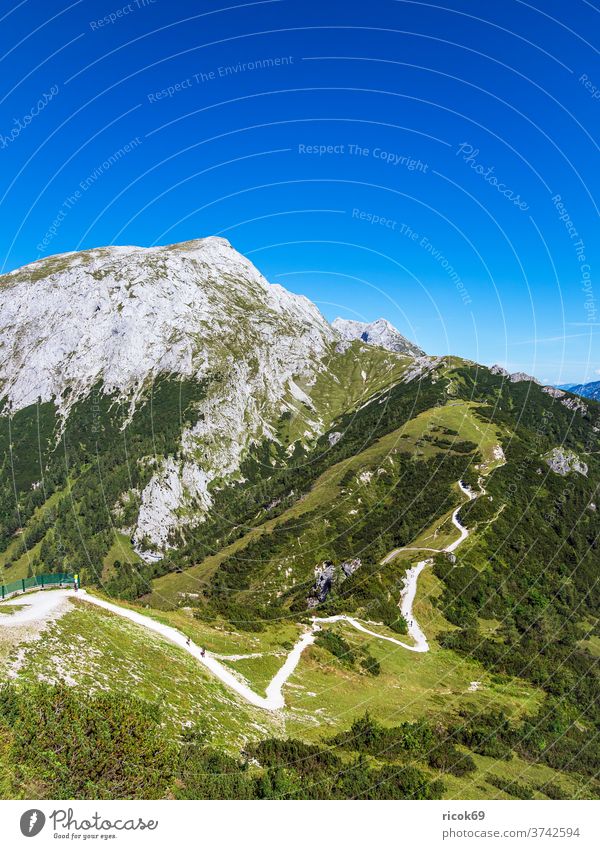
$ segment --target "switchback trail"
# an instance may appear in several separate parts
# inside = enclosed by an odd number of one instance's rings
[[[427,639],[413,616],[412,607],[416,593],[418,576],[431,560],[423,560],[407,570],[400,601],[401,612],[408,624],[408,634],[414,641],[413,646],[395,638],[371,630],[352,617],[340,615],[323,618],[313,617],[310,629],[300,637],[267,687],[264,696],[259,695],[241,680],[214,655],[201,649],[175,628],[157,621],[146,615],[90,594],[83,590],[78,591],[66,589],[30,593],[11,600],[15,604],[25,607],[12,615],[0,616],[0,627],[12,627],[29,622],[43,621],[65,604],[67,598],[77,598],[111,612],[161,636],[191,655],[227,687],[253,706],[270,711],[280,710],[285,707],[283,688],[297,666],[304,650],[315,641],[315,634],[326,624],[342,621],[359,631],[380,640],[389,642],[410,651],[421,653],[429,650]],[[397,549],[387,555],[382,562],[386,563],[403,550],[454,551],[467,537],[469,532],[458,520],[459,505],[452,514],[452,521],[460,534],[458,539],[442,549]],[[458,481],[461,490],[470,500],[478,496]]]
[[[405,584],[401,597],[401,612],[408,625],[408,632],[415,642],[415,647],[403,646],[414,651],[429,651],[429,646],[425,635],[414,618],[412,611],[412,606],[416,593],[418,577],[423,569],[432,562],[430,558],[419,562],[416,566],[408,569],[406,573]],[[457,516],[464,504],[460,504],[452,513],[452,522],[459,531],[459,538],[441,549],[414,547],[397,548],[391,552],[382,560],[382,564],[388,563],[402,551],[425,551],[437,553],[447,552],[451,553],[469,536],[469,530],[461,524]],[[475,493],[467,487],[459,479],[458,484],[462,492],[468,497],[469,501],[484,493],[483,488],[479,493]]]

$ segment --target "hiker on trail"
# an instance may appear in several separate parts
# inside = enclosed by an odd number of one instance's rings
[[[206,651],[205,648],[202,648],[201,653],[201,657],[203,657],[204,659]]]
[[[186,641],[186,645],[189,646],[190,646],[191,640],[190,642],[190,637],[188,636]]]

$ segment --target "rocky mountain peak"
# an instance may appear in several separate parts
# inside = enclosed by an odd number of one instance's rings
[[[214,237],[162,247],[109,247],[45,258],[0,278],[0,395],[14,412],[38,401],[54,401],[64,417],[76,401],[86,396],[97,383],[108,393],[135,397],[145,383],[163,374],[199,379],[224,360],[241,360],[260,347],[266,374],[270,374],[269,362],[278,360],[277,350],[286,364],[284,381],[314,358],[320,357],[335,334],[313,303],[268,282],[252,264],[224,239]]]
[[[424,356],[424,351],[405,337],[388,321],[384,318],[380,318],[372,322],[368,323],[345,319],[338,317],[332,323],[333,328],[347,341],[360,340],[368,344],[383,348],[398,353],[414,357]]]
[[[192,503],[198,515],[211,506],[210,482],[235,474],[251,443],[274,438],[274,425],[285,408],[286,398],[305,397],[295,381],[313,381],[336,334],[312,302],[271,283],[224,239],[210,238],[162,247],[110,247],[49,257],[0,278],[0,400],[5,402],[4,412],[15,412],[39,402],[53,402],[64,425],[76,403],[89,397],[98,386],[103,394],[127,404],[132,416],[151,384],[160,377],[206,382],[205,398],[198,404],[198,424],[184,432],[178,458],[165,458],[141,496],[141,506],[134,538],[140,548],[164,549],[172,529],[181,523],[180,512]]]

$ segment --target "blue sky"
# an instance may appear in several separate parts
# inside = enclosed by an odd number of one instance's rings
[[[377,0],[365,4],[280,0],[233,5],[159,0],[58,2],[10,1],[0,8],[0,231],[2,268],[5,272],[45,255],[106,244],[155,245],[220,233],[250,257],[269,279],[315,300],[329,320],[338,315],[369,321],[383,315],[430,353],[454,353],[488,364],[499,362],[555,383],[598,379],[600,312],[597,131],[600,108],[600,62],[592,40],[600,16],[588,0],[484,3],[450,0],[435,3]]]

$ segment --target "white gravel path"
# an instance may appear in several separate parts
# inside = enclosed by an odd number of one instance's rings
[[[190,654],[224,684],[253,706],[272,711],[282,709],[285,705],[283,688],[297,666],[304,650],[314,642],[316,633],[322,624],[344,621],[360,631],[374,637],[391,642],[412,651],[426,651],[428,647],[410,646],[397,639],[371,631],[356,620],[343,615],[313,619],[311,629],[301,636],[266,689],[266,696],[261,696],[240,680],[214,656],[207,652],[203,655],[200,647],[192,642],[188,644],[186,636],[176,629],[155,620],[143,614],[92,595],[83,590],[64,589],[45,593],[40,591],[18,598],[18,604],[27,604],[27,608],[10,616],[0,616],[0,627],[11,627],[36,621],[42,623],[51,618],[53,613],[61,615],[69,609],[68,598],[76,598],[99,607],[156,633]]]
[[[315,641],[315,633],[325,624],[343,621],[356,629],[377,639],[392,643],[410,651],[421,653],[429,651],[429,645],[412,612],[419,574],[431,560],[424,560],[406,571],[405,582],[400,601],[401,612],[408,624],[408,633],[414,642],[413,646],[393,637],[380,634],[367,628],[354,618],[344,615],[339,615],[323,618],[313,617],[311,628],[299,638],[283,664],[266,688],[266,696],[259,695],[221,663],[218,657],[202,650],[177,629],[159,622],[139,612],[113,603],[89,594],[84,590],[77,591],[70,589],[36,592],[11,599],[7,602],[27,606],[13,615],[0,616],[0,627],[12,627],[33,622],[42,622],[68,611],[68,599],[76,597],[128,620],[161,636],[190,654],[226,686],[252,705],[270,711],[280,710],[285,707],[283,688],[295,670],[305,649]],[[459,539],[439,551],[451,552],[467,538],[469,531],[457,520],[461,505],[452,513],[452,521],[459,531]],[[471,500],[477,496],[459,481],[460,490]],[[402,549],[396,549],[381,562],[386,563]]]
[[[446,552],[452,552],[468,537],[469,533],[468,529],[461,524],[458,518],[458,514],[464,505],[464,501],[453,511],[451,520],[454,525],[459,531],[459,538],[442,549],[427,547],[408,547],[410,546],[396,548],[383,558],[382,564],[386,564],[392,560],[400,551],[426,551],[435,553]],[[484,490],[478,493],[475,493],[467,487],[459,479],[458,484],[462,492],[467,496],[469,500],[472,500],[480,495],[484,494]]]
[[[433,560],[427,559],[417,563],[417,565],[407,570],[405,580],[405,585],[401,595],[400,605],[402,614],[408,624],[408,632],[415,642],[414,646],[401,645],[413,651],[425,652],[429,650],[429,646],[426,637],[417,622],[412,611],[412,607],[416,593],[418,578],[421,572]],[[398,548],[392,551],[382,560],[382,564],[386,564],[402,551],[426,551],[436,553],[446,552],[451,553],[469,536],[469,530],[463,526],[458,518],[458,514],[463,506],[461,503],[453,512],[451,518],[452,522],[459,532],[459,537],[454,541],[441,549],[413,547]],[[458,485],[462,492],[470,501],[484,493],[483,489],[478,493],[473,492],[459,480]]]
[[[458,514],[463,505],[459,505],[453,512],[452,517],[452,521],[456,528],[459,530],[460,534],[459,538],[444,548],[443,551],[448,552],[452,552],[468,537],[469,533],[468,529],[463,526],[458,519]],[[483,490],[479,493],[475,493],[467,487],[459,479],[458,484],[462,492],[468,497],[469,501],[477,497],[481,494],[485,494]]]
[[[224,684],[243,698],[247,702],[257,707],[272,711],[283,708],[285,704],[280,685],[277,689],[276,682],[282,671],[281,669],[267,689],[266,697],[261,696],[253,691],[249,686],[241,681],[225,666],[207,651],[203,657],[201,648],[192,642],[187,643],[187,637],[175,628],[164,624],[136,611],[114,604],[80,590],[79,594],[85,601],[96,605],[158,634],[190,654]],[[285,682],[297,664],[303,647],[298,654],[298,659],[294,661],[293,654],[298,648],[298,643],[288,657],[282,669],[291,666],[290,670],[282,684]]]
[[[74,590],[62,589],[33,591],[22,595],[12,596],[1,605],[8,607],[18,606],[24,608],[11,614],[0,614],[0,628],[12,628],[33,623],[45,622],[54,616],[59,615],[68,609],[67,597],[73,594]]]

